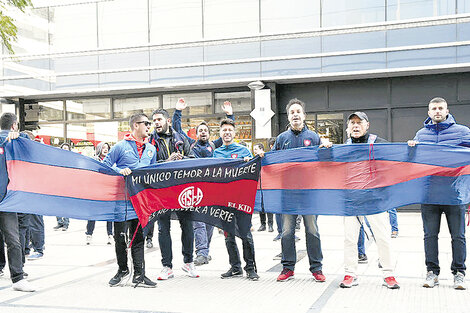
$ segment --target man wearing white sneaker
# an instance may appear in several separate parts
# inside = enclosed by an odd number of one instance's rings
[[[393,265],[390,238],[390,225],[387,212],[376,214],[366,216],[372,231],[372,235],[377,245],[380,264],[381,264],[384,278],[383,285],[390,289],[398,289],[399,285],[393,275]],[[358,265],[358,247],[357,243],[361,226],[365,223],[365,216],[344,216],[344,251],[345,275],[344,279],[340,284],[340,288],[349,288],[358,284],[356,272]],[[386,140],[368,132],[369,126],[369,121],[367,115],[363,112],[354,112],[348,116],[347,132],[349,137],[345,144],[357,144],[364,143],[368,144],[379,143],[385,143]]]
[[[17,291],[30,292],[34,292],[35,289],[24,277],[22,257],[22,249],[20,241],[18,224],[17,213],[7,212],[0,212],[0,230],[3,234],[4,240],[7,246],[7,256],[10,273],[13,284],[13,289]],[[18,120],[15,114],[9,113],[4,113],[0,119],[0,124],[1,128],[0,135],[0,153],[4,155],[4,145],[9,144],[8,142],[12,140],[17,139],[20,135],[18,131]],[[0,166],[5,166],[5,163]]]
[[[444,213],[446,217],[449,231],[451,236],[452,256],[451,270],[454,277],[454,289],[461,290],[466,290],[465,279],[466,242],[465,231],[465,215],[466,205],[445,205],[421,204],[421,213],[423,222],[425,257],[425,262],[427,270],[427,275],[423,287],[428,288],[432,288],[439,283],[438,277],[440,273],[440,269],[438,255],[438,237],[441,225],[441,218]],[[458,145],[466,147],[470,147],[470,129],[463,125],[457,124],[454,118],[450,113],[445,99],[437,97],[432,99],[428,106],[428,117],[424,123],[424,127],[417,132],[413,140],[408,141],[408,145],[414,147],[416,144],[423,143]]]
[[[157,161],[173,161],[180,160],[190,155],[190,145],[186,138],[177,132],[171,125],[171,119],[167,111],[163,109],[157,109],[152,114],[154,125],[154,131],[150,137],[150,143],[156,147],[157,153]],[[167,213],[159,217],[157,221],[158,225],[158,238],[162,259],[163,268],[160,274],[157,278],[159,280],[167,280],[174,277],[172,259],[173,261],[171,233],[171,213]],[[194,244],[194,233],[192,220],[188,218],[189,212],[178,211],[176,214],[178,218],[182,232],[181,237],[184,262],[182,269],[189,276],[197,279],[200,275],[196,272],[193,260]]]

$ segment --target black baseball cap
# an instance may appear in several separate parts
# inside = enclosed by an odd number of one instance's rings
[[[352,113],[349,115],[347,120],[349,121],[352,117],[356,116],[360,119],[363,120],[367,120],[365,121],[369,122],[368,117],[364,112],[357,111],[353,113]]]

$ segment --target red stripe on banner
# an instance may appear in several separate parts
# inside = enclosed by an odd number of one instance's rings
[[[220,206],[231,207],[252,215],[255,201],[257,181],[252,180],[239,180],[227,183],[221,183],[201,182],[178,185],[170,187],[158,189],[147,188],[131,197],[131,201],[139,219],[144,227],[147,223],[148,216],[152,213],[162,209],[174,209],[188,207]]]
[[[125,184],[122,176],[113,176],[97,172],[78,169],[53,166],[16,160],[11,160],[6,162],[10,180],[7,190],[30,192],[34,193],[101,201],[112,201],[125,200]]]
[[[261,167],[261,177],[262,189],[367,189],[378,188],[392,185],[431,175],[453,177],[470,174],[470,165],[456,168],[451,168],[432,165],[421,164],[406,162],[375,160],[370,161],[348,162],[297,162],[273,164]]]

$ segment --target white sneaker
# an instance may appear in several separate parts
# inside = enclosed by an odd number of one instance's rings
[[[188,276],[194,278],[198,278],[200,277],[198,273],[196,271],[195,266],[193,262],[189,263],[185,263],[183,267],[182,266],[182,270],[186,272]]]
[[[160,274],[157,278],[157,280],[168,280],[169,278],[173,278],[174,276],[172,269],[168,267],[163,267],[163,268]]]
[[[111,245],[114,240],[113,236],[112,235],[108,235],[108,239],[107,244],[110,245]]]
[[[92,241],[92,235],[86,235],[86,245],[90,245]]]
[[[21,279],[21,280],[15,283],[13,283],[12,288],[16,291],[29,292],[33,292],[37,290],[25,279]]]

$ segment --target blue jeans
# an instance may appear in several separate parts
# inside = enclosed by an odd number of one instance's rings
[[[56,217],[57,221],[59,226],[62,226],[68,228],[69,224],[69,218],[65,217]]]
[[[307,252],[310,266],[310,270],[312,273],[322,269],[322,261],[323,257],[322,255],[320,235],[319,234],[316,215],[303,215],[303,217],[305,228]],[[297,215],[284,214],[282,222],[283,224],[283,229],[281,241],[282,251],[282,262],[283,267],[293,271],[295,267],[296,261],[295,232],[295,228]]]
[[[158,239],[161,252],[163,266],[172,268],[172,261],[173,257],[172,252],[172,243],[170,231],[171,227],[171,220],[169,214],[166,214],[158,218]],[[182,246],[182,251],[183,255],[184,263],[189,263],[193,262],[194,233],[193,228],[192,221],[187,217],[186,212],[177,212],[177,214],[182,232],[181,236]]]
[[[202,255],[203,256],[208,257],[209,253],[209,248],[211,240],[213,233],[214,226],[207,224],[203,222],[193,221],[194,236],[195,240],[195,244],[196,256]]]
[[[22,250],[19,235],[17,213],[5,212],[0,212],[0,229],[2,232],[7,248],[7,255],[8,263],[11,277],[13,284],[23,279],[23,273]]]
[[[95,221],[88,221],[87,224],[86,229],[87,229],[85,234],[88,235],[93,235],[94,230],[95,226]],[[106,228],[107,226],[107,232],[108,236],[113,234],[112,229],[113,227],[112,222],[108,221],[105,223],[107,223]]]
[[[466,266],[465,267],[466,253],[465,224],[465,215],[466,205],[433,205],[423,204],[421,207],[421,213],[423,222],[424,236],[425,260],[427,271],[431,271],[438,276],[440,271],[438,256],[438,235],[440,230],[441,216],[443,212],[446,217],[449,230],[451,235],[452,257],[451,270],[454,275],[458,272],[465,274]]]
[[[397,212],[397,210],[396,209],[392,209],[388,211],[389,215],[389,217],[391,228],[392,231],[396,231],[398,232]]]
[[[31,214],[30,221],[30,239],[34,250],[39,253],[43,253],[45,242],[44,220],[42,215],[39,215]]]
[[[363,223],[360,228],[358,240],[358,255],[364,255],[366,254],[365,247],[365,234],[363,226]],[[366,217],[364,217],[364,220],[369,229],[372,235],[372,230],[368,221]]]
[[[282,234],[282,214],[275,214],[275,217],[277,226],[277,230],[279,234]]]

